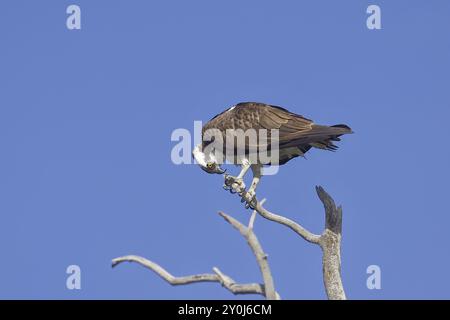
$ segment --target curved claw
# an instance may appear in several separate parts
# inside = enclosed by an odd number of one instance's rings
[[[230,193],[233,194],[237,193],[237,191],[235,189],[231,188],[230,189]]]
[[[246,202],[245,207],[247,209],[255,210],[256,206],[256,202],[255,204],[252,200],[251,202]]]
[[[224,184],[227,186],[231,187],[231,185],[232,185],[234,181],[228,179],[226,180],[225,180]]]
[[[225,173],[224,179],[224,183],[226,186],[230,186],[234,183],[234,179],[230,176],[226,174]]]
[[[257,205],[257,201],[255,196],[254,199],[253,197],[250,203],[249,206],[252,210],[256,210],[255,209]]]
[[[244,203],[245,201],[245,208],[248,209],[250,209],[249,208],[253,210],[255,209],[257,205],[257,201],[256,196],[255,194],[250,194],[246,193],[242,196],[241,203]]]
[[[225,185],[223,185],[223,189],[227,191],[229,191],[231,188],[231,186]]]

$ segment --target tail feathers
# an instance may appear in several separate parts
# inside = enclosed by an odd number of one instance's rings
[[[308,144],[313,147],[326,150],[335,151],[339,148],[332,142],[342,140],[339,138],[341,135],[353,133],[353,132],[349,126],[342,124],[337,125],[329,126],[324,126],[316,125],[313,127],[313,131],[316,131],[318,136],[321,138],[315,141]]]
[[[342,134],[348,134],[353,133],[352,129],[348,126],[344,124],[339,124],[331,126],[333,128],[339,128],[343,130],[344,131],[346,131]]]
[[[322,149],[330,151],[336,151],[338,148],[339,147],[329,140],[323,140],[325,141],[310,143],[311,146],[315,148]]]
[[[309,136],[315,136],[319,138],[324,138],[329,139],[336,138],[342,135],[347,134],[353,133],[351,129],[351,128],[346,125],[340,124],[332,126],[317,125],[313,125],[311,131],[307,132]]]

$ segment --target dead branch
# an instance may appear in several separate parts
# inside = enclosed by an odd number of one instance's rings
[[[219,212],[220,217],[221,216],[236,229],[237,229],[246,240],[255,256],[263,278],[265,290],[266,290],[265,295],[268,300],[275,300],[279,298],[275,290],[274,283],[268,262],[267,258],[267,254],[265,254],[260,243],[253,230],[256,215],[256,211],[253,211],[251,218],[247,227],[235,219],[228,215],[222,212]],[[261,203],[264,203],[264,199]]]
[[[199,274],[179,277],[175,277],[159,265],[154,262],[142,257],[134,255],[129,255],[113,259],[112,262],[112,268],[123,262],[135,262],[153,271],[163,279],[172,285],[183,285],[200,282],[217,282],[234,294],[258,294],[263,296],[269,300],[277,300],[281,298],[275,290],[273,280],[267,259],[267,255],[264,252],[253,230],[253,227],[256,215],[256,211],[254,211],[247,227],[232,217],[222,212],[218,212],[224,219],[240,232],[242,236],[246,239],[256,258],[263,277],[264,284],[253,283],[245,284],[241,284],[237,283],[230,277],[221,272],[218,267],[213,268],[214,274]],[[264,203],[265,199],[260,202]]]
[[[202,282],[217,282],[221,284],[231,292],[234,294],[259,294],[265,296],[265,290],[263,285],[255,283],[243,284],[238,284],[230,277],[224,274],[216,267],[213,268],[214,274],[200,274],[178,277],[176,277],[171,274],[162,267],[155,263],[145,258],[134,255],[129,255],[127,256],[119,257],[112,260],[112,268],[123,262],[135,262],[154,272],[170,284],[173,285],[183,285]]]
[[[234,294],[259,294],[268,299],[281,299],[276,291],[267,258],[253,230],[256,213],[269,220],[282,224],[291,229],[308,242],[321,246],[323,254],[322,264],[323,268],[323,279],[327,295],[330,300],[342,300],[346,299],[341,277],[341,256],[342,208],[336,206],[334,201],[328,193],[321,187],[317,186],[316,191],[325,208],[325,228],[321,235],[314,234],[293,220],[269,211],[262,206],[265,200],[258,201],[249,222],[247,227],[232,217],[222,212],[218,213],[239,232],[246,240],[255,256],[263,278],[264,284],[253,283],[245,284],[236,283],[233,279],[222,273],[217,267],[213,268],[214,274],[200,274],[180,277],[176,277],[172,275],[159,265],[147,259],[133,255],[116,258],[112,262],[113,267],[125,261],[136,262],[153,271],[169,283],[173,285],[182,285],[199,282],[217,282]]]
[[[341,278],[341,259],[340,255],[341,245],[342,217],[342,208],[336,206],[334,201],[328,193],[321,187],[317,185],[316,191],[325,208],[325,229],[321,235],[317,235],[312,233],[294,221],[285,217],[273,213],[262,207],[262,201],[257,203],[255,210],[263,217],[267,219],[284,225],[291,229],[308,242],[319,245],[323,253],[322,265],[323,263],[323,275],[324,283],[327,295],[330,300],[345,300],[346,297]]]

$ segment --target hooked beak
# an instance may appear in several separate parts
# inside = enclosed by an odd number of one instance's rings
[[[218,164],[213,170],[206,168],[208,167],[200,166],[200,167],[202,170],[210,174],[214,174],[212,173],[218,174],[222,174],[226,172],[227,171],[226,169],[222,169]]]
[[[221,174],[223,174],[228,170],[224,169],[223,169],[219,166],[217,166],[216,171],[216,173]]]

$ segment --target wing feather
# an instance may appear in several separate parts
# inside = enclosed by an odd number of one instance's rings
[[[280,107],[254,102],[237,103],[237,105],[213,117],[203,128],[202,133],[209,129],[218,129],[225,138],[224,147],[226,144],[226,139],[231,138],[226,134],[228,129],[241,129],[245,131],[249,129],[267,129],[270,140],[270,130],[275,129],[279,129],[279,149],[296,147],[306,151],[312,146],[318,148],[330,150],[334,150],[337,148],[331,141],[338,141],[341,134],[351,133],[351,129],[347,125],[325,126],[317,125],[311,120]],[[258,146],[250,145],[247,143],[245,149],[255,148]]]

